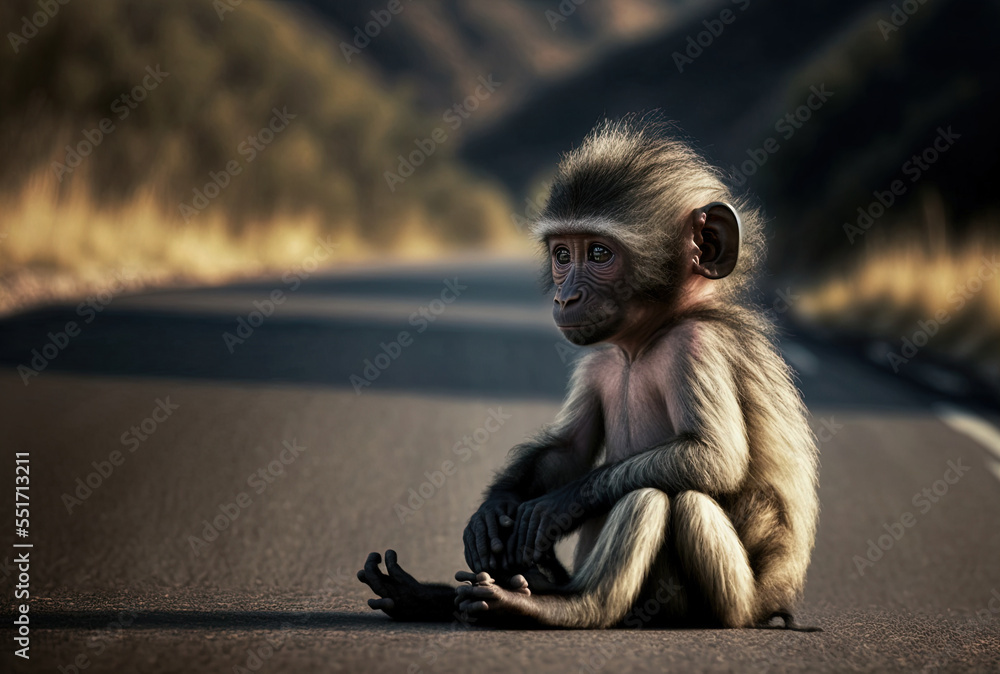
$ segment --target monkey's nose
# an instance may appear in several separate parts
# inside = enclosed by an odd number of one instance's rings
[[[555,302],[560,305],[560,308],[565,309],[568,304],[579,300],[583,296],[579,289],[573,289],[567,293],[563,293],[561,288],[556,294],[554,298]]]

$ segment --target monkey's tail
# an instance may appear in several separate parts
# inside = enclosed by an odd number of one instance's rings
[[[790,612],[782,610],[773,612],[767,620],[755,626],[756,629],[781,629],[790,631],[805,632],[823,632],[822,628],[813,626],[799,626]],[[784,625],[771,625],[770,623],[776,617],[782,619]]]

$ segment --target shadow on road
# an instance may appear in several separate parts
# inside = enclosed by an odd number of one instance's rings
[[[129,616],[128,629],[154,629],[161,628],[184,629],[210,629],[231,628],[254,629],[279,629],[290,625],[298,629],[311,628],[369,628],[378,623],[386,623],[388,619],[376,613],[366,614],[353,612],[327,611],[224,610],[214,611],[156,610],[135,612],[106,610],[88,611],[32,612],[32,626],[42,629],[77,630],[91,630],[105,628],[111,625],[121,628],[123,615]],[[10,614],[3,620],[8,624],[13,621],[14,615]]]

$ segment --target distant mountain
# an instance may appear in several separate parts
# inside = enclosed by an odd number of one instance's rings
[[[729,0],[657,3],[652,0],[591,2],[516,0],[501,3],[433,0],[418,3],[401,0],[400,11],[355,57],[358,64],[393,82],[411,82],[418,102],[432,115],[469,95],[481,73],[493,73],[503,84],[462,130],[460,157],[474,168],[505,183],[520,202],[551,174],[560,154],[572,148],[600,118],[653,111],[677,124],[678,132],[731,174],[736,186],[758,196],[773,222],[772,256],[785,268],[797,264],[807,267],[852,249],[846,228],[856,227],[875,197],[901,178],[906,188],[878,224],[879,234],[925,236],[925,220],[935,218],[959,233],[978,217],[998,211],[1000,87],[1000,48],[994,36],[1000,28],[1000,4],[966,0],[812,0]],[[389,4],[341,3],[334,0],[298,0],[345,42]],[[925,170],[904,175],[906,161],[932,145],[940,128],[961,136]]]
[[[498,176],[520,195],[551,170],[559,154],[571,148],[599,118],[658,109],[712,159],[734,174],[735,182],[758,194],[775,220],[777,257],[792,256],[805,266],[851,245],[842,224],[855,222],[856,207],[869,205],[876,190],[885,190],[901,172],[904,162],[933,142],[940,126],[952,125],[963,137],[895,203],[891,221],[911,212],[919,195],[940,194],[948,216],[963,221],[998,206],[998,137],[1000,62],[996,32],[1000,25],[997,3],[927,1],[910,16],[896,3],[865,0],[821,0],[811,3],[737,0],[714,5],[697,18],[610,55],[593,65],[545,88],[500,119],[467,138],[461,155],[472,165]],[[817,110],[799,110],[823,84],[831,93]],[[779,151],[762,154],[763,142],[773,137]],[[776,124],[795,111],[808,121]],[[923,226],[917,218],[908,218],[911,227]]]
[[[762,0],[737,0],[717,3],[666,33],[618,51],[589,68],[553,84],[496,123],[468,138],[462,155],[472,163],[498,175],[518,192],[524,190],[550,167],[559,153],[568,150],[601,118],[657,110],[672,121],[713,159],[725,163],[740,161],[749,141],[769,119],[763,112],[775,107],[776,99],[782,98],[798,68],[840,31],[844,30],[872,5],[871,0],[821,0],[809,3],[769,2]]]
[[[291,0],[325,22],[347,46],[342,51],[346,59],[374,68],[390,81],[412,83],[417,100],[432,112],[446,108],[467,97],[476,89],[478,77],[491,74],[505,84],[477,111],[476,124],[497,115],[546,82],[565,76],[613,49],[661,31],[681,17],[708,3],[704,0],[690,1],[626,0],[576,1],[568,0],[506,0],[502,2],[457,0],[376,0],[361,3],[338,0]]]

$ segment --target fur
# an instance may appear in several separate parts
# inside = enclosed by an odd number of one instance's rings
[[[679,283],[675,261],[684,232],[671,225],[690,215],[690,204],[704,205],[718,200],[731,204],[740,215],[743,241],[737,268],[723,283],[724,289],[735,294],[748,286],[762,257],[762,216],[747,200],[732,194],[723,181],[721,173],[710,165],[687,144],[668,135],[667,125],[629,117],[619,121],[606,121],[593,130],[578,148],[565,156],[559,165],[546,206],[531,227],[532,236],[544,246],[553,233],[596,233],[615,239],[633,253],[633,282],[639,291],[655,296]],[[553,282],[547,270],[543,279],[549,288]]]
[[[690,215],[692,205],[720,201],[735,204],[743,224],[743,240],[736,271],[724,280],[714,302],[680,317],[647,357],[646,374],[660,381],[648,385],[672,393],[662,410],[652,398],[641,404],[647,418],[661,414],[664,420],[646,419],[647,435],[634,424],[614,422],[635,408],[617,409],[623,384],[612,375],[621,369],[616,348],[600,348],[579,361],[563,412],[542,438],[518,448],[518,460],[498,483],[522,481],[544,462],[546,481],[533,496],[551,491],[583,475],[587,493],[598,495],[612,511],[607,520],[585,524],[577,559],[582,561],[572,589],[594,601],[572,600],[578,611],[571,620],[562,608],[558,613],[575,626],[601,626],[623,620],[630,606],[611,597],[638,597],[649,573],[679,574],[686,584],[679,619],[703,617],[725,626],[749,626],[791,609],[803,590],[818,518],[816,443],[792,375],[773,343],[773,328],[760,313],[741,303],[762,254],[761,214],[728,191],[718,173],[685,144],[662,135],[663,127],[628,120],[600,125],[580,147],[562,160],[548,203],[532,231],[541,243],[556,234],[595,233],[612,239],[629,252],[632,281],[640,292],[660,298],[672,293],[683,280],[677,262],[686,232],[678,224]],[[587,453],[589,465],[559,472],[549,448],[559,445],[558,462],[567,461],[582,417],[600,423],[604,465],[598,467],[593,446]],[[633,569],[623,558],[646,549],[635,542],[663,534],[674,563]],[[671,514],[668,522],[635,505],[636,493],[648,502],[652,491]],[[651,447],[644,443],[666,425],[673,425],[674,438]],[[622,508],[630,512],[628,528],[620,523]]]

